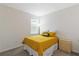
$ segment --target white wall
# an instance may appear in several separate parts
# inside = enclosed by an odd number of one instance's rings
[[[25,35],[29,35],[30,31],[30,20],[32,16],[32,15],[18,10],[16,9],[15,9],[1,5],[0,6],[0,52],[10,49],[15,48],[21,45],[23,38]]]
[[[47,15],[45,16],[40,17],[40,33],[47,31],[56,31],[55,21],[54,17],[53,19],[51,15]],[[53,14],[53,16],[54,16],[54,15]]]
[[[48,28],[50,29],[54,29],[54,27],[58,33],[60,33],[60,34],[65,36],[65,38],[67,38],[72,41],[72,49],[75,52],[79,53],[79,5],[68,8],[47,15],[42,17],[41,17],[41,22],[43,25],[41,25],[41,31],[42,31]],[[55,26],[53,26],[55,24]],[[49,24],[51,24],[49,25]],[[43,22],[43,23],[42,23]],[[46,23],[45,22],[46,22]],[[45,24],[44,23],[45,23]],[[49,28],[50,27],[50,28]]]

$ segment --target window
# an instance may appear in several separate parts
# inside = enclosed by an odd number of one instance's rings
[[[40,25],[40,20],[37,18],[32,18],[31,21],[31,34],[39,34],[40,32],[40,28],[39,23]]]

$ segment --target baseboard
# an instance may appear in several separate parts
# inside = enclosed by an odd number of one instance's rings
[[[79,51],[75,50],[72,50],[72,52],[79,54]]]
[[[24,46],[21,44],[19,45],[18,45],[14,47],[9,48],[1,50],[0,49],[0,53],[11,50],[19,47]]]
[[[72,50],[72,54],[76,54],[74,55],[79,56],[79,53],[76,51],[77,52],[73,51]]]

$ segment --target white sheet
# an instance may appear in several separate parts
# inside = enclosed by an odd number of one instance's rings
[[[53,55],[54,51],[57,50],[58,46],[58,44],[55,44],[53,45],[45,51],[43,52],[43,56],[49,56]],[[24,45],[24,50],[27,50],[28,51],[30,55],[37,56],[38,56],[38,53],[27,45],[25,43]]]

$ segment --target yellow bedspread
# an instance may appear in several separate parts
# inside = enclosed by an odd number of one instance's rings
[[[23,41],[24,44],[26,44],[39,53],[37,54],[39,55],[43,55],[43,52],[48,48],[57,43],[58,43],[58,39],[55,37],[46,37],[39,35],[35,36],[33,36],[25,37]]]

